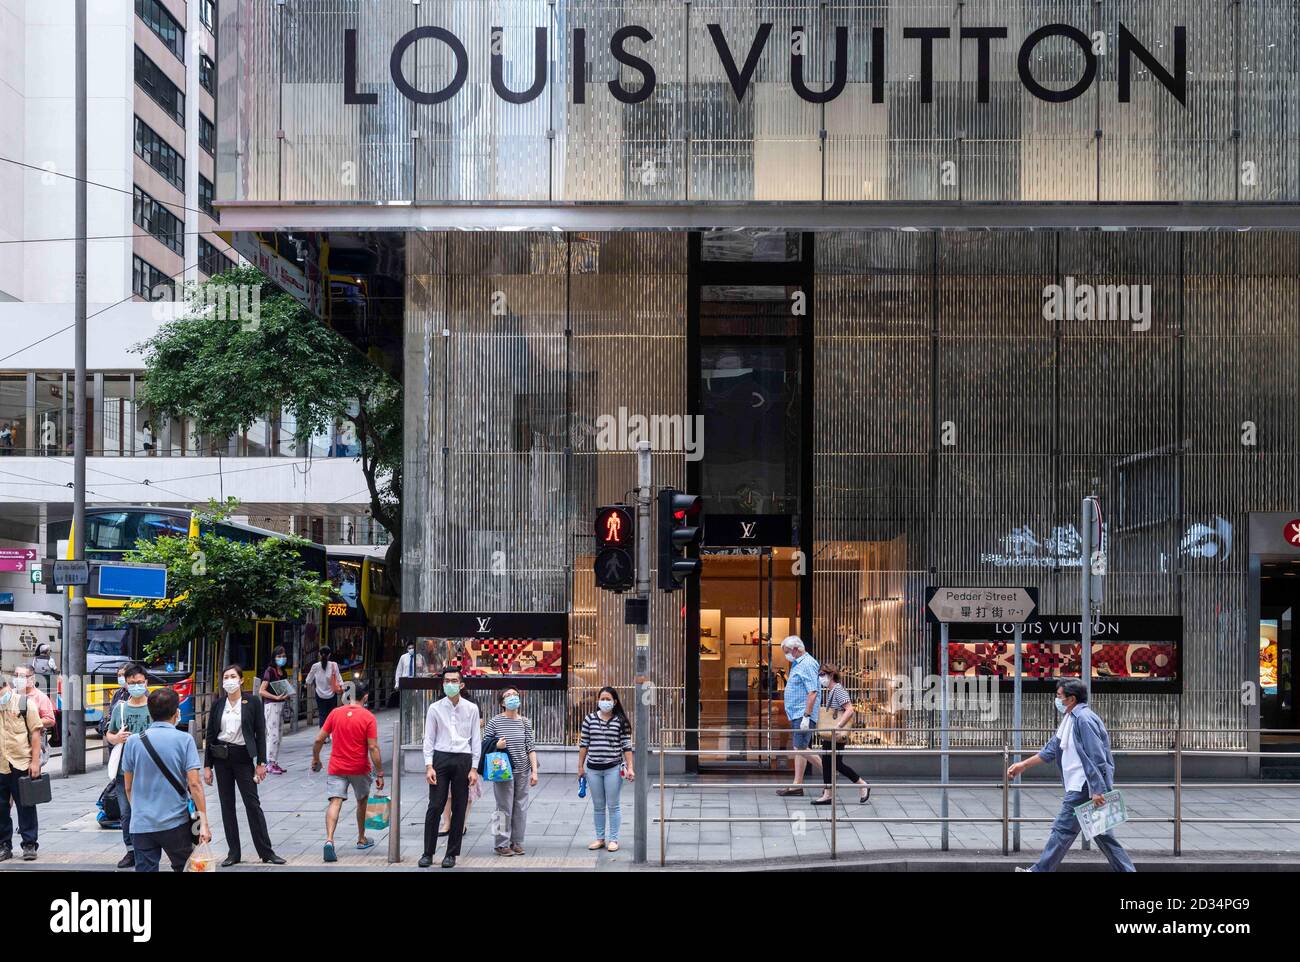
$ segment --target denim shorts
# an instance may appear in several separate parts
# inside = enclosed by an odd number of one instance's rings
[[[800,728],[803,718],[791,720],[791,724],[793,739],[793,747],[796,749],[807,749],[811,747],[814,738],[816,734],[816,728],[815,724],[810,724],[809,728],[805,730]]]

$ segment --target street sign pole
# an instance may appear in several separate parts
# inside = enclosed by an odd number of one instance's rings
[[[1014,643],[1013,746],[1013,761],[1017,763],[1021,760],[1022,738],[1022,652],[1023,626],[1017,622],[1015,629]],[[1015,788],[1013,797],[1014,829],[1013,847],[1015,851],[1020,851],[1020,834],[1021,798],[1020,788],[1021,778],[1019,774],[1015,779]]]
[[[940,674],[941,756],[941,815],[943,819],[941,837],[941,849],[946,852],[949,847],[949,825],[947,821],[949,810],[948,784],[949,780],[949,672],[949,652],[948,648],[949,626],[945,621],[941,626]]]
[[[75,0],[75,112],[75,215],[74,268],[75,308],[73,418],[74,432],[73,505],[73,560],[84,561],[85,536],[86,416],[87,286],[87,5],[86,0]],[[84,684],[85,679],[87,607],[83,591],[76,592],[69,605],[69,616],[63,627],[68,637],[68,655],[64,665],[65,679],[62,717],[67,720],[67,736],[63,744],[62,771],[65,776],[86,772],[85,755]]]
[[[648,792],[647,780],[649,771],[648,750],[650,733],[649,702],[652,696],[649,678],[649,632],[648,603],[650,592],[650,543],[651,451],[648,441],[640,441],[637,448],[638,468],[636,598],[643,604],[644,620],[636,625],[635,666],[637,701],[635,708],[636,737],[634,749],[636,770],[634,785],[634,863],[643,864],[647,861]]]

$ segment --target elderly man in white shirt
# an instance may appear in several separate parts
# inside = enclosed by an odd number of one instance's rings
[[[481,749],[479,708],[474,702],[461,696],[464,686],[461,674],[454,669],[446,669],[442,675],[445,698],[433,702],[427,712],[423,748],[430,799],[426,813],[424,851],[418,863],[421,868],[430,867],[437,847],[439,817],[450,793],[452,810],[447,850],[441,864],[443,868],[454,868],[460,850],[468,801],[469,787],[478,781],[478,767]]]

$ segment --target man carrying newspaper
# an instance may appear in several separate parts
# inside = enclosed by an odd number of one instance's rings
[[[1014,778],[1026,770],[1042,763],[1058,762],[1066,791],[1061,809],[1052,827],[1050,836],[1038,862],[1029,869],[1017,867],[1016,871],[1045,872],[1054,871],[1081,830],[1076,808],[1090,800],[1098,809],[1109,801],[1104,794],[1113,790],[1114,763],[1107,731],[1101,719],[1087,706],[1088,690],[1081,680],[1067,679],[1058,683],[1055,707],[1063,718],[1055,734],[1039,753],[1009,767],[1008,776]],[[1122,846],[1108,831],[1092,836],[1115,872],[1136,872],[1135,867]]]

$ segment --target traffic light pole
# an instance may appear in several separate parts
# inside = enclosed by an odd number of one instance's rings
[[[634,819],[634,863],[643,864],[647,861],[648,787],[649,703],[650,698],[649,665],[649,627],[647,614],[643,623],[636,625],[635,672],[637,695],[635,710],[636,739],[635,744]],[[651,451],[648,441],[640,441],[637,447],[638,476],[637,511],[637,555],[635,596],[646,603],[642,610],[648,612],[648,601],[650,593],[650,555]]]

